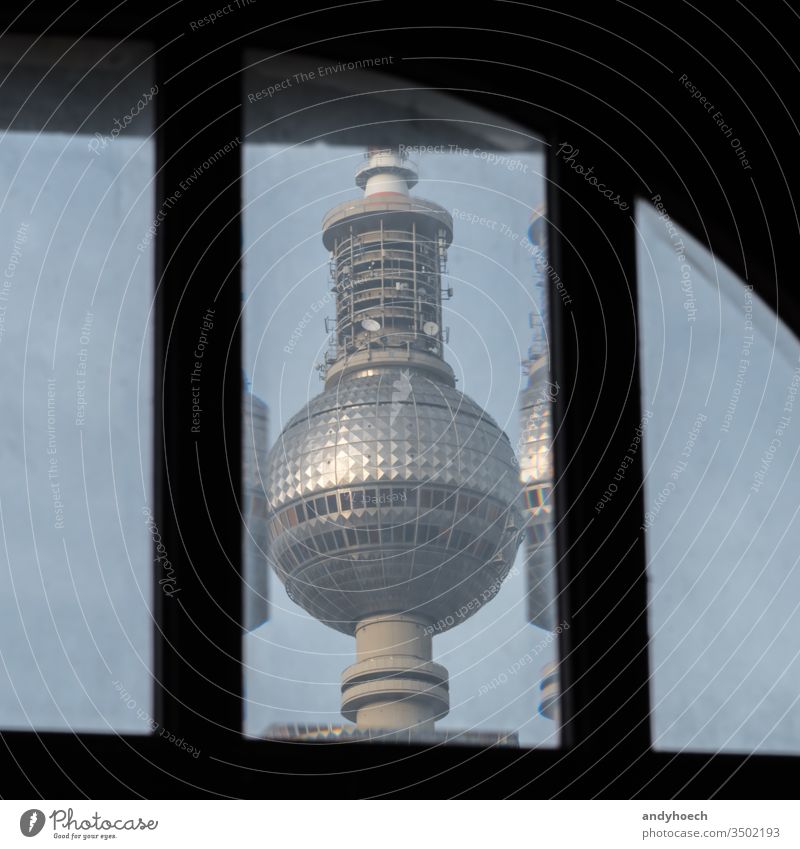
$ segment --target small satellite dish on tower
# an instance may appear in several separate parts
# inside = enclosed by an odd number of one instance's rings
[[[367,331],[373,333],[379,331],[381,327],[380,323],[374,319],[368,318],[362,321],[361,324],[362,328]]]
[[[432,321],[428,321],[423,324],[423,331],[426,335],[434,337],[438,335],[439,329],[438,324]]]

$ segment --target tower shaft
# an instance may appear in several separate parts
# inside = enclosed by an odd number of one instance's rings
[[[356,628],[356,646],[357,662],[345,670],[342,677],[342,714],[361,728],[401,729],[420,733],[433,732],[435,722],[449,712],[448,674],[444,667],[432,661],[432,641],[430,624],[421,618],[406,614],[387,614],[368,617],[361,621]]]

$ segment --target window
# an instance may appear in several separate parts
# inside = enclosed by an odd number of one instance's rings
[[[180,593],[154,510],[152,482],[153,360],[153,242],[154,220],[153,69],[148,45],[85,40],[76,46],[65,40],[5,36],[1,55],[3,201],[0,205],[0,354],[7,367],[0,378],[3,402],[0,516],[5,541],[0,556],[0,728],[149,732],[151,728],[153,549],[158,567],[158,585],[168,596]],[[50,68],[31,98],[29,83]]]
[[[540,326],[543,310],[537,249],[529,240],[532,208],[541,203],[544,189],[540,143],[512,128],[478,136],[464,103],[438,96],[414,105],[439,117],[423,127],[397,125],[409,112],[405,97],[372,89],[371,74],[305,81],[302,88],[252,100],[277,73],[291,76],[316,59],[250,54],[244,84],[248,137],[244,146],[245,244],[244,368],[269,409],[285,417],[273,434],[273,464],[299,461],[296,469],[264,474],[266,487],[274,480],[279,500],[309,495],[315,487],[339,489],[342,509],[355,511],[348,545],[366,545],[365,552],[337,553],[337,562],[305,560],[302,573],[309,596],[304,612],[287,602],[281,583],[271,580],[271,620],[246,640],[248,663],[246,731],[252,735],[283,727],[314,709],[322,726],[339,720],[339,692],[332,685],[341,671],[324,657],[355,650],[352,634],[338,632],[320,613],[325,594],[341,597],[348,614],[386,582],[386,606],[418,586],[431,598],[445,597],[448,584],[464,596],[457,628],[438,622],[452,612],[444,609],[429,622],[450,668],[454,710],[437,728],[519,734],[521,743],[557,741],[558,728],[536,712],[540,668],[553,657],[553,646],[507,685],[489,685],[541,638],[526,623],[526,606],[512,603],[526,596],[531,580],[523,549],[508,555],[509,525],[525,523],[524,486],[515,455],[526,448],[520,437],[521,397],[520,361],[528,358],[532,335],[529,313]],[[432,203],[430,219],[393,211],[372,228],[335,216],[348,214],[343,202],[371,197],[381,210],[403,179],[411,196]],[[349,397],[348,372],[335,384],[336,373],[363,359],[362,386],[386,373],[386,403],[360,404],[359,396]],[[310,97],[315,106],[297,114],[295,131],[316,141],[290,146],[271,127],[271,116]],[[341,132],[348,114],[361,115],[365,100],[373,105],[377,122],[370,132]],[[423,370],[381,371],[380,361],[411,354],[413,367],[442,368],[444,384]],[[275,670],[306,663],[307,675],[275,681]],[[488,475],[486,455],[494,451],[514,460]],[[335,509],[335,495],[316,497],[316,515]],[[504,596],[478,612],[507,576]],[[308,412],[295,419],[292,438],[280,430],[305,405]],[[451,394],[450,364],[457,365],[459,394]],[[444,512],[463,523],[463,530],[453,535]],[[488,568],[486,552],[497,549],[497,562]],[[495,503],[493,520],[487,522],[487,497]],[[535,568],[553,571],[552,555]],[[280,660],[270,633],[280,633]],[[483,409],[503,426],[485,424]],[[343,85],[335,108],[325,104]],[[293,584],[296,601],[304,583]],[[436,510],[435,525],[423,517]],[[447,575],[435,579],[437,563]],[[421,443],[430,427],[431,445]]]
[[[149,542],[144,547],[143,576],[153,584],[152,639],[158,677],[153,710],[162,728],[202,745],[202,756],[185,764],[143,734],[4,734],[3,774],[10,791],[69,796],[76,782],[93,797],[152,792],[153,779],[181,794],[188,784],[228,795],[252,793],[263,769],[281,772],[284,793],[328,793],[331,784],[309,773],[334,774],[337,793],[362,795],[364,773],[374,794],[406,786],[403,763],[381,746],[303,749],[258,739],[275,714],[244,723],[251,739],[240,739],[242,689],[249,709],[268,707],[290,723],[300,715],[333,725],[341,716],[323,691],[338,692],[338,670],[353,659],[353,647],[323,651],[300,669],[307,643],[276,612],[240,646],[238,578],[249,584],[247,546],[260,535],[255,524],[245,530],[241,560],[237,540],[263,490],[246,491],[251,478],[238,468],[240,364],[256,396],[276,393],[255,370],[264,344],[287,345],[285,321],[265,330],[265,306],[253,294],[255,277],[280,278],[282,293],[303,276],[262,265],[248,226],[265,217],[247,186],[251,166],[265,167],[255,145],[329,149],[326,165],[365,146],[360,79],[343,57],[395,56],[381,83],[397,71],[408,75],[399,101],[414,114],[419,135],[434,127],[431,117],[461,119],[462,114],[425,112],[431,90],[455,92],[477,128],[466,147],[503,151],[506,116],[546,131],[553,268],[574,297],[575,310],[553,311],[554,422],[559,477],[545,510],[560,509],[545,525],[525,526],[524,533],[544,543],[558,527],[561,585],[569,631],[558,635],[566,681],[554,679],[563,692],[565,753],[497,751],[475,758],[476,751],[438,746],[412,759],[448,795],[481,780],[488,793],[642,795],[641,774],[652,776],[646,791],[656,796],[776,793],[777,759],[761,754],[713,756],[650,752],[646,606],[645,539],[657,532],[656,524],[636,535],[651,493],[639,494],[642,476],[635,463],[599,517],[592,485],[606,486],[640,421],[639,378],[631,364],[636,316],[633,215],[609,204],[573,165],[587,166],[630,199],[643,189],[672,196],[673,213],[750,279],[793,331],[800,327],[793,277],[795,271],[794,196],[790,182],[793,134],[755,38],[750,10],[726,8],[725,26],[742,34],[758,74],[720,36],[714,16],[675,15],[667,8],[646,16],[621,4],[565,27],[563,15],[538,6],[514,6],[514,25],[485,29],[485,9],[463,7],[454,30],[443,13],[408,33],[382,24],[359,36],[349,31],[338,8],[274,24],[263,4],[249,4],[193,37],[185,4],[174,4],[150,20],[122,4],[91,23],[90,32],[119,44],[128,36],[152,41],[157,82],[170,81],[154,98],[157,184],[150,222],[183,181],[207,160],[214,162],[191,186],[191,203],[170,207],[156,230],[150,274],[156,293],[155,369],[155,402],[155,453],[154,515],[181,583],[180,605],[169,605],[152,578],[158,574]],[[64,64],[86,46],[87,12],[79,3],[50,18],[37,4],[21,14],[8,10],[2,60],[9,56],[7,33],[31,32],[28,42],[59,32],[69,41],[24,68],[16,96],[3,79],[0,115],[5,129],[24,97],[61,77],[70,88]],[[202,411],[202,438],[187,438],[191,426],[181,395],[202,309],[217,302],[216,338],[226,344],[207,349],[203,375],[213,403]],[[329,52],[334,98],[305,83],[277,93],[266,88],[301,68],[278,65],[311,43]],[[725,117],[753,153],[746,163],[679,80],[682,74],[724,100]],[[246,103],[264,107],[241,109],[240,50],[276,48],[280,53]],[[452,663],[462,646],[487,645],[488,628],[476,640],[446,641],[480,621],[435,636],[435,656],[451,669],[451,683],[465,680]],[[774,47],[792,34],[797,22],[778,5],[758,13],[773,22],[767,48],[778,63],[790,54]],[[531,587],[519,562],[496,600],[497,609],[513,609]],[[514,397],[497,406],[498,384],[474,395],[486,409],[513,412],[497,421],[516,444]],[[546,634],[517,626],[494,620],[490,636],[505,647]],[[282,385],[307,401],[317,394],[316,375],[293,371],[291,358]],[[270,571],[270,596],[298,616],[299,581],[280,582]],[[468,319],[490,317],[456,284],[454,305]],[[498,270],[463,266],[458,277],[496,284]],[[374,430],[371,460],[392,456],[397,446]],[[420,275],[436,272],[436,247],[420,244]],[[272,443],[295,410],[270,407]],[[518,701],[552,703],[553,671],[548,669],[544,694],[523,692]],[[292,572],[308,563],[304,544],[287,541]],[[334,458],[339,470],[367,452],[347,445]],[[288,102],[312,121],[301,133],[283,110]],[[337,112],[348,131],[334,139],[324,109]],[[448,36],[470,60],[438,57]],[[117,98],[98,98],[91,74],[89,99],[97,115]],[[466,350],[460,377],[474,374],[479,349]],[[398,311],[385,326],[396,331],[407,288],[390,297]],[[287,210],[283,184],[269,185],[270,203]],[[410,260],[397,256],[389,280],[402,283]],[[274,683],[299,677],[306,686],[301,698]],[[351,193],[350,171],[321,189]],[[367,545],[368,531],[348,526],[348,544]],[[388,109],[373,101],[369,127],[383,123]],[[419,298],[426,316],[437,307],[434,290]],[[252,319],[238,322],[240,289]],[[257,449],[258,428],[254,423],[243,443]],[[287,531],[295,504],[276,514]],[[452,347],[467,339],[451,319]],[[135,81],[129,62],[111,75]],[[319,218],[308,230],[308,246],[319,240]],[[354,756],[366,769],[348,784]],[[746,81],[751,90],[727,91],[727,83]],[[557,151],[566,144],[576,155],[568,164]],[[664,55],[642,50],[640,43],[658,44]],[[605,422],[623,425],[625,444]],[[703,748],[700,735],[688,729],[692,747]],[[309,363],[323,360],[319,339]],[[274,161],[281,179],[295,172]],[[509,717],[505,696],[495,714]],[[61,132],[51,113],[47,131]],[[483,763],[498,764],[488,780]],[[348,488],[368,485],[355,475]],[[69,777],[52,765],[69,763]],[[397,482],[396,469],[381,484]]]
[[[637,209],[640,316],[642,334],[645,488],[645,515],[650,583],[650,614],[654,747],[662,749],[799,752],[800,736],[795,707],[800,697],[800,573],[795,540],[800,527],[800,498],[795,483],[800,461],[800,342],[753,292],[753,287],[737,277],[688,234],[663,208],[641,203]]]

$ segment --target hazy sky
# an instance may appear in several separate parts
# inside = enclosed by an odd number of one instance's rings
[[[645,441],[645,508],[651,515],[648,536],[655,742],[662,748],[800,750],[800,572],[798,568],[800,412],[800,344],[763,303],[746,290],[742,282],[681,229],[671,232],[650,205],[638,205],[643,408],[652,412]]]
[[[150,711],[151,675],[151,549],[141,508],[152,505],[152,338],[149,312],[152,299],[152,254],[135,250],[153,216],[151,191],[146,187],[154,168],[153,146],[138,138],[114,140],[98,155],[89,150],[87,135],[10,133],[2,139],[0,229],[0,354],[5,365],[0,375],[4,437],[0,443],[0,629],[0,722],[8,727],[142,730],[143,720],[121,697],[113,682],[120,681],[136,704]]]

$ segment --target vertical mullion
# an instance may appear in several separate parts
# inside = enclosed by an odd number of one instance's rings
[[[241,465],[241,358],[238,327],[240,307],[240,174],[241,164],[240,55],[235,48],[214,49],[215,44],[196,34],[186,35],[158,57],[156,243],[157,247],[156,482],[158,520],[171,571],[166,575],[162,563],[156,563],[155,715],[162,728],[185,739],[188,744],[207,750],[222,740],[238,735],[241,729],[241,517],[238,509]]]
[[[558,526],[559,619],[568,626],[560,636],[562,692],[562,730],[565,747],[591,770],[603,770],[610,781],[650,748],[646,560],[643,534],[642,445],[637,440],[642,417],[637,356],[635,240],[632,193],[626,190],[627,177],[618,160],[595,136],[570,127],[565,137],[578,155],[570,161],[564,138],[557,138],[548,153],[548,208],[552,217],[549,238],[551,261],[564,288],[550,275],[554,378],[560,386],[555,405],[554,440]],[[591,167],[598,181],[620,193],[620,201],[607,197],[587,175]]]

